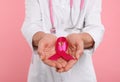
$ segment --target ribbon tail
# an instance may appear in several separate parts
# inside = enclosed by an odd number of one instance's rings
[[[59,54],[56,54],[50,57],[48,58],[51,60],[56,60],[60,58]]]
[[[72,56],[66,53],[62,53],[62,56],[61,57],[67,61],[74,59]]]

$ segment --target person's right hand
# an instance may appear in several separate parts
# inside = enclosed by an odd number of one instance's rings
[[[58,69],[66,66],[67,62],[63,59],[61,58],[56,61],[48,59],[50,57],[56,53],[55,49],[55,45],[57,38],[55,35],[51,34],[45,34],[45,36],[39,41],[38,48],[38,53],[42,61],[46,64],[52,67],[56,67],[54,68]]]

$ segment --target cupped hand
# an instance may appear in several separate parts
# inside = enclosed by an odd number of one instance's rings
[[[68,42],[68,48],[67,53],[72,55],[74,58],[74,60],[72,60],[68,61],[65,67],[57,70],[59,71],[57,72],[64,72],[70,70],[78,60],[82,54],[84,49],[84,43],[81,36],[79,35],[81,34],[74,33],[69,35],[66,37],[66,38]]]
[[[55,35],[51,34],[47,34],[39,41],[38,48],[38,53],[42,61],[46,64],[52,67],[55,67],[56,69],[60,69],[66,66],[67,62],[63,59],[61,58],[56,61],[48,59],[50,58],[48,57],[50,57],[56,53],[55,49],[55,45],[57,38]]]

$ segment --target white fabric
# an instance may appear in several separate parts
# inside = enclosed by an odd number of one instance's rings
[[[85,32],[90,34],[94,40],[95,42],[95,44],[93,48],[84,50],[84,52],[82,56],[79,60],[73,67],[72,69],[67,72],[63,73],[57,73],[54,68],[52,68],[44,64],[40,59],[37,53],[32,47],[32,37],[35,33],[39,31],[43,31],[47,33],[50,33],[51,24],[50,19],[49,8],[48,4],[48,0],[26,0],[25,4],[26,6],[26,14],[24,22],[21,30],[23,34],[30,46],[32,51],[33,51],[33,61],[30,66],[28,78],[28,82],[96,82],[96,78],[92,62],[92,58],[91,57],[93,53],[93,51],[97,48],[101,41],[103,36],[104,30],[104,28],[102,24],[101,23],[101,15],[100,17],[101,9],[101,0],[85,0],[84,6],[81,12],[79,23],[72,29],[68,29],[71,28],[70,15],[70,11],[69,0],[53,0],[53,15],[55,24],[57,31],[56,37],[57,36],[66,36],[71,33],[80,33]],[[78,19],[80,3],[80,0],[74,0],[73,5],[74,5],[72,11],[72,18],[75,25],[77,20]]]

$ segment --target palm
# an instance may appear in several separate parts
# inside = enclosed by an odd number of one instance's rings
[[[49,43],[48,45],[47,43],[43,44],[44,46],[43,46],[43,50],[42,50],[45,56],[45,59],[48,59],[51,56],[55,54],[55,46],[53,46],[54,45],[53,43]],[[52,46],[49,46],[49,44],[51,44]],[[52,44],[53,44],[53,45]]]

